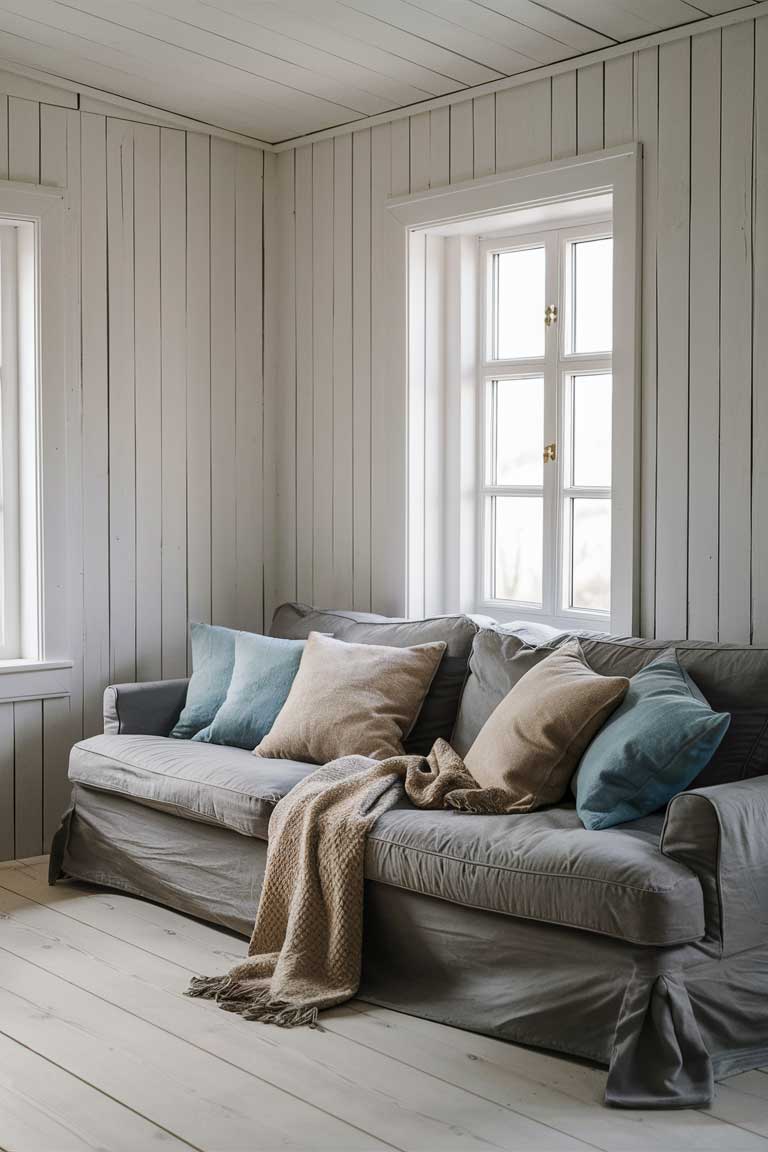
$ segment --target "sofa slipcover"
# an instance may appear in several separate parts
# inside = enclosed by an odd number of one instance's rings
[[[700,939],[704,933],[703,890],[695,874],[684,864],[663,855],[659,849],[659,819],[650,818],[596,833],[583,828],[573,808],[552,808],[530,813],[493,816],[441,811],[419,811],[406,803],[380,816],[367,841],[365,878],[474,908],[574,927],[640,944],[667,946]]]
[[[530,814],[493,816],[415,809],[404,801],[403,806],[381,817],[369,839],[366,857],[366,878],[477,908],[586,929],[641,944],[668,945],[699,939],[704,933],[703,894],[698,878],[686,865],[663,855],[659,849],[660,821],[641,821],[602,833],[584,830],[573,808],[553,808]],[[77,744],[71,754],[70,779],[83,787],[113,794],[184,817],[266,840],[274,804],[316,766],[293,761],[259,759],[244,750],[155,736],[101,735]]]
[[[316,769],[316,765],[293,761],[260,759],[241,749],[150,735],[117,735],[105,734],[82,741],[71,750],[69,774],[70,779],[89,788],[124,796],[138,803],[157,807],[183,817],[221,826],[245,835],[266,839],[269,819],[276,802],[305,776]]]

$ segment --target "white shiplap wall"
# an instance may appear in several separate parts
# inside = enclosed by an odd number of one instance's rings
[[[261,490],[262,456],[262,152],[209,136],[0,95],[0,177],[68,188],[72,251],[69,265],[73,339],[69,360],[69,535],[72,551],[68,574],[73,666],[70,696],[12,701],[0,695],[0,859],[35,855],[45,850],[67,800],[67,754],[73,740],[101,731],[101,693],[108,682],[186,675],[188,617],[259,631],[263,622]]]
[[[640,139],[644,147],[642,450],[642,633],[768,644],[768,110],[768,18],[763,17],[681,38],[556,75],[266,157],[272,188],[266,207],[267,320],[266,343],[267,486],[272,545],[265,559],[265,610],[288,598],[399,613],[405,606],[406,494],[405,300],[397,289],[405,278],[403,241],[383,205],[386,197]]]

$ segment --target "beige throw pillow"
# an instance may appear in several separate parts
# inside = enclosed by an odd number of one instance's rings
[[[504,698],[486,722],[465,757],[465,764],[474,779],[484,788],[502,789],[510,795],[510,811],[529,811],[561,800],[583,753],[597,731],[622,700],[629,686],[628,678],[597,675],[585,662],[578,639],[568,641],[525,674]]]
[[[402,741],[413,727],[446,647],[443,641],[403,648],[345,642],[311,631],[289,694],[270,732],[254,750],[254,755],[266,758],[281,758],[323,764],[344,755],[359,754],[379,760],[403,754]]]

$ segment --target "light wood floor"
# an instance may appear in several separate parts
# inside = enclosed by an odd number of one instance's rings
[[[325,1014],[325,1030],[283,1029],[249,1023],[181,995],[192,973],[223,971],[246,951],[244,941],[142,901],[73,885],[47,886],[44,859],[0,865],[0,1148],[8,1152],[67,1152],[85,1149],[132,1152],[148,1149],[256,1152],[263,1149],[349,1150],[390,1149],[437,1152],[499,1149],[574,1150],[768,1150],[768,1074],[754,1071],[721,1083],[712,1109],[662,1113],[610,1111],[599,1105],[605,1074],[582,1065],[358,1003]]]

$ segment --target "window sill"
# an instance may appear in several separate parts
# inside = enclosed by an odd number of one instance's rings
[[[73,665],[73,660],[43,660],[18,658],[16,659],[0,660],[0,675],[15,673],[24,673],[41,671],[71,669]]]
[[[0,661],[0,702],[7,702],[17,700],[35,700],[59,696],[68,696],[70,692],[70,681],[73,662],[69,660],[10,659]]]

